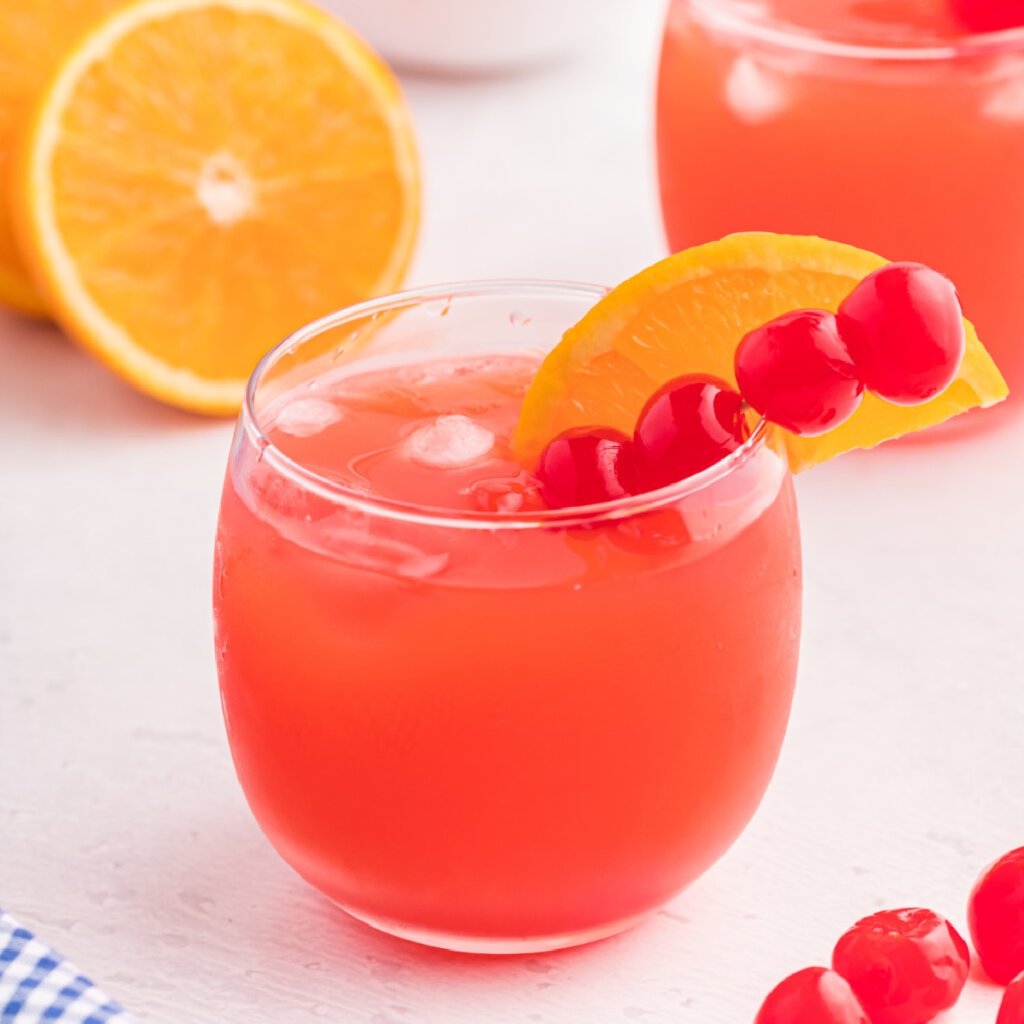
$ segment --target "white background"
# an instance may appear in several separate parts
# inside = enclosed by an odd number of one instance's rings
[[[1024,842],[1024,715],[1021,634],[1024,627],[1024,419],[969,441],[896,447],[840,459],[799,479],[806,557],[806,621],[797,703],[779,771],[755,823],[726,858],[675,903],[629,934],[591,947],[542,957],[477,959],[429,951],[376,935],[337,912],[279,861],[252,822],[233,775],[222,730],[213,661],[209,602],[212,538],[230,425],[186,417],[133,393],[50,329],[0,316],[0,902],[91,973],[146,1022],[285,1024],[314,1020],[367,1024],[641,1023],[730,1024],[752,1020],[762,997],[785,973],[828,958],[833,940],[856,918],[881,907],[924,903],[963,923],[966,894],[977,871],[995,855]],[[652,88],[661,6],[646,0],[628,4],[573,61],[517,79],[406,81],[424,149],[427,177],[426,224],[412,282],[523,274],[613,283],[663,254],[652,167]],[[999,993],[975,978],[950,1022],[993,1022]]]

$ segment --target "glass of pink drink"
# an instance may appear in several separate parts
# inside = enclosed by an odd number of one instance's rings
[[[252,379],[230,457],[216,542],[215,599],[218,664],[228,734],[238,774],[256,819],[285,860],[349,913],[387,932],[429,944],[477,952],[517,952],[569,946],[614,933],[670,899],[721,856],[751,818],[770,780],[787,722],[797,666],[802,568],[794,493],[785,458],[763,424],[740,450],[702,473],[657,492],[595,506],[552,511],[544,507],[531,472],[517,463],[509,444],[524,392],[547,350],[604,293],[595,287],[498,282],[408,293],[346,310],[299,332],[265,357]]]
[[[936,268],[956,282],[964,305],[1013,390],[1024,385],[1024,309],[1019,300],[1019,274],[1024,262],[1024,194],[1019,183],[1024,162],[1024,29],[974,34],[954,16],[952,0],[673,0],[665,29],[657,101],[658,162],[664,223],[673,251],[744,229],[837,237],[895,260],[918,260]]]

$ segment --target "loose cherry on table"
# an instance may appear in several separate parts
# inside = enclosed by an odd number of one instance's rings
[[[859,921],[840,938],[833,952],[832,966],[850,985],[873,1024],[924,1024],[957,1002],[967,980],[970,958],[967,944],[947,920],[932,911],[920,907],[879,912]]]
[[[549,443],[542,453],[537,473],[540,493],[550,508],[562,508],[601,503],[624,497],[633,492],[633,447],[631,439],[622,432],[609,428],[594,427],[566,431]]]
[[[971,892],[968,905],[968,925],[974,945],[983,968],[994,981],[1005,985],[1024,970],[1024,847],[1009,852],[985,869]]]
[[[648,400],[638,418],[634,436],[637,487],[641,490],[653,490],[694,475],[711,466],[742,445],[749,435],[741,396],[724,381],[704,375],[690,374],[669,381]]]
[[[959,299],[952,283],[938,272],[918,263],[890,263],[868,275],[840,305],[836,318],[837,330],[864,386],[890,403],[918,405],[944,391],[955,377],[965,352],[966,338]]]
[[[1004,993],[996,1021],[996,1024],[1024,1024],[1024,973],[1022,973],[1008,985]]]
[[[821,967],[810,967],[785,978],[766,998],[755,1019],[755,1024],[871,1024],[848,983],[837,972]]]
[[[770,421],[796,434],[815,436],[831,430],[852,415],[861,400],[863,385],[839,332],[835,315],[819,310],[798,310],[778,317],[748,333],[739,344],[735,356],[735,371],[740,392],[750,405]]]

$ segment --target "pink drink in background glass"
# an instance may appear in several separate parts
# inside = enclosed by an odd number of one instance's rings
[[[1024,195],[1019,182],[1024,160],[1024,29],[971,36],[954,18],[947,0],[765,0],[673,0],[665,29],[658,94],[658,157],[664,220],[671,249],[680,249],[740,230],[764,230],[839,238],[892,259],[921,261],[955,280],[965,308],[1013,389],[1024,384],[1024,309],[1018,299],[1020,268],[1024,266]]]

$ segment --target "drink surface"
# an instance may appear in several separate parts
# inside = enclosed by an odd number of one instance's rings
[[[538,368],[539,359],[526,355],[502,354],[451,361],[440,359],[417,364],[390,366],[321,379],[315,392],[284,396],[270,416],[269,441],[293,460],[331,480],[357,491],[404,503],[465,512],[524,512],[544,509],[533,476],[520,468],[512,453],[510,441],[523,396]]]
[[[1017,170],[1024,162],[1024,63],[1019,42],[988,52],[950,50],[942,59],[905,60],[883,54],[884,47],[924,48],[951,41],[958,32],[940,0],[845,0],[835,4],[808,0],[773,0],[767,5],[715,4],[702,0],[674,0],[664,36],[658,95],[658,163],[665,228],[673,251],[744,229],[815,234],[860,246],[894,260],[922,261],[955,281],[965,311],[1010,384],[1011,392],[1024,383],[1024,314],[1017,296],[1017,268],[1024,264],[1024,202]],[[714,10],[748,11],[750,26],[769,24],[784,31],[772,39],[715,15]],[[821,40],[879,47],[876,51],[821,50]]]
[[[217,543],[215,594],[218,663],[227,729],[239,777],[258,821],[285,859],[344,908],[393,932],[454,948],[514,950],[564,945],[614,931],[675,895],[722,854],[749,820],[767,785],[782,741],[794,684],[800,620],[800,552],[792,484],[782,457],[764,443],[720,480],[648,514],[572,528],[473,529],[381,516],[307,491],[274,468],[240,430],[226,480]],[[458,362],[428,362],[317,382],[273,407],[269,430],[274,444],[318,473],[375,496],[467,512],[484,504],[510,513],[537,507],[530,480],[508,454],[508,438],[536,361],[502,355]],[[423,435],[447,416],[467,417],[442,443]]]

